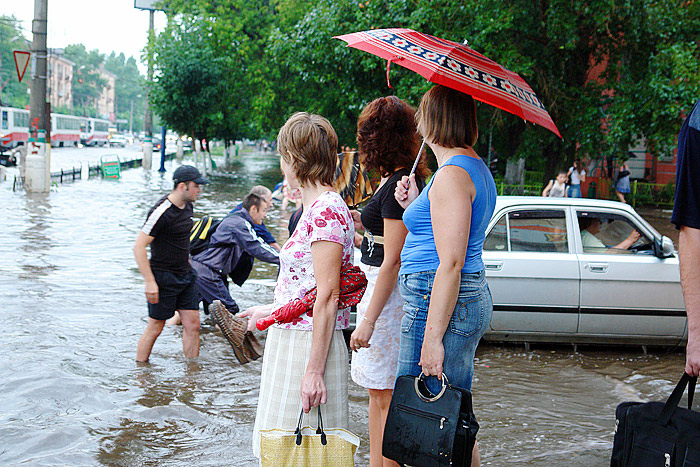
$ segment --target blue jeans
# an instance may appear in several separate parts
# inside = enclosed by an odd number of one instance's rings
[[[490,325],[493,309],[493,303],[483,269],[480,273],[462,273],[459,295],[443,340],[444,352],[443,372],[453,386],[471,390],[474,356],[478,343]],[[422,372],[419,364],[431,293],[435,277],[435,270],[425,272],[408,274],[400,276],[400,290],[405,303],[403,309],[405,314],[402,320],[398,370],[397,376],[407,375],[418,376]],[[440,389],[440,382],[435,378],[428,378],[426,382],[430,391],[437,395]]]
[[[576,185],[569,185],[568,192],[568,197],[571,198],[581,198],[582,196],[580,183]]]

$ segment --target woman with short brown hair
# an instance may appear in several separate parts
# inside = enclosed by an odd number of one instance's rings
[[[276,428],[292,430],[296,427],[302,408],[305,414],[301,425],[316,426],[316,413],[309,419],[310,408],[322,405],[324,425],[329,428],[348,428],[348,355],[342,332],[349,324],[349,309],[338,309],[341,269],[353,266],[354,228],[352,217],[344,201],[331,185],[336,164],[337,137],[330,123],[321,116],[300,112],[290,117],[279,132],[278,149],[281,154],[281,168],[291,188],[300,188],[304,211],[295,230],[280,252],[280,270],[272,304],[250,308],[240,315],[249,317],[249,330],[254,329],[256,320],[270,315],[272,311],[302,297],[313,288],[318,290],[313,312],[303,314],[289,323],[277,323],[268,329],[262,370],[260,392],[253,436],[253,448],[256,456],[260,458],[260,431]]]

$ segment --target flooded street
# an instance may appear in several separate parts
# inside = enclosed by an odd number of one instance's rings
[[[201,355],[195,362],[184,359],[180,327],[167,326],[155,346],[149,365],[135,363],[136,342],[145,328],[147,313],[142,281],[132,254],[133,242],[151,205],[172,188],[172,172],[179,163],[167,161],[165,174],[158,173],[159,155],[154,154],[153,170],[127,169],[120,180],[87,179],[57,186],[50,193],[29,195],[12,191],[13,167],[0,187],[4,228],[0,235],[1,313],[4,330],[0,336],[0,465],[221,466],[256,466],[250,446],[262,361],[239,366],[227,341],[202,314]],[[683,349],[651,349],[645,355],[640,347],[599,349],[590,347],[535,347],[488,345],[478,350],[473,388],[475,411],[482,428],[479,435],[483,465],[572,466],[600,466],[609,464],[616,405],[626,400],[661,400],[667,397],[684,369]],[[256,184],[275,185],[281,178],[277,156],[251,152],[238,160],[231,177],[214,177],[195,205],[195,214],[225,215]],[[231,291],[241,308],[271,301],[277,267],[256,261],[252,277],[242,288],[233,285]],[[367,391],[350,383],[351,430],[362,437],[356,465],[368,465]],[[135,148],[119,150],[53,149],[52,170],[71,167],[80,162],[98,163],[100,153],[138,154]],[[265,223],[281,245],[286,238],[290,211],[283,212],[274,204]],[[639,210],[662,234],[671,235],[666,213],[655,211],[656,217]]]

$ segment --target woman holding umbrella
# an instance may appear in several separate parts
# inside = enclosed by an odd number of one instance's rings
[[[361,111],[357,126],[357,139],[361,161],[368,170],[373,170],[381,175],[381,183],[361,214],[361,224],[365,231],[361,247],[362,256],[361,267],[368,279],[368,289],[357,308],[357,326],[350,339],[350,348],[355,352],[352,357],[351,376],[356,383],[369,391],[369,402],[370,467],[395,466],[399,464],[382,457],[382,443],[384,427],[392,395],[398,362],[399,337],[403,303],[397,284],[401,250],[407,233],[402,217],[404,210],[395,199],[394,192],[397,181],[409,174],[413,159],[420,146],[413,110],[407,103],[395,96],[376,98]],[[422,190],[427,169],[424,164],[418,167],[418,188]]]
[[[398,375],[432,375],[442,380],[443,373],[452,385],[470,390],[473,372],[473,359],[478,342],[489,327],[493,307],[481,256],[486,228],[495,208],[496,188],[490,172],[473,148],[478,136],[475,102],[471,96],[438,84],[423,96],[417,114],[418,130],[434,153],[439,167],[432,179],[420,194],[414,176],[404,177],[397,184],[395,196],[400,205],[405,208],[403,219],[408,231],[401,255],[400,284],[405,314],[402,320]],[[428,388],[437,395],[441,384],[433,378],[427,378]],[[480,465],[478,446],[474,446],[471,465]]]

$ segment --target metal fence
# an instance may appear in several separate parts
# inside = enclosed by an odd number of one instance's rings
[[[636,207],[637,204],[643,205],[666,206],[672,206],[674,202],[675,192],[675,183],[662,184],[648,183],[633,181],[631,184],[631,204]]]

